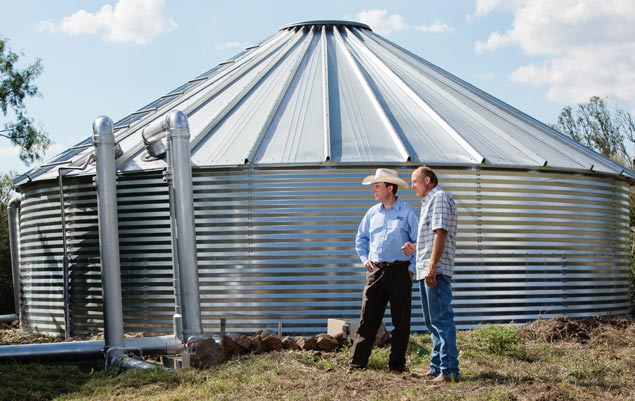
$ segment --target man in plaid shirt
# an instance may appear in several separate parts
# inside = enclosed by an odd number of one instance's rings
[[[416,252],[416,278],[419,282],[421,294],[421,302],[426,325],[432,337],[433,347],[431,354],[430,369],[427,375],[434,383],[459,380],[460,376],[454,314],[451,304],[452,298],[452,290],[451,286],[454,267],[457,227],[457,208],[452,196],[438,185],[438,178],[433,170],[425,166],[417,169],[412,173],[412,187],[418,197],[423,198],[418,229],[417,244],[408,243],[403,247],[404,253],[409,254]]]

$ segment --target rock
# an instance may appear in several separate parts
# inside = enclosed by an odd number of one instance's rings
[[[244,335],[241,334],[236,336],[235,341],[244,351],[243,353],[247,353],[251,352],[252,348],[252,340],[248,337]]]
[[[283,349],[288,350],[294,351],[298,351],[301,350],[301,346],[294,340],[291,337],[287,336],[282,340]]]
[[[195,368],[200,369],[204,369],[216,366],[226,361],[226,357],[225,352],[221,346],[212,338],[202,338],[195,340],[196,341],[190,345],[190,365]]]
[[[385,325],[382,323],[378,331],[377,336],[375,340],[375,346],[382,347],[388,343],[390,339],[390,335],[386,329]]]
[[[270,333],[270,334],[263,338],[262,340],[266,347],[268,351],[280,351],[283,349],[283,345],[281,340],[280,339],[276,334]]]
[[[309,338],[305,338],[299,337],[297,342],[300,347],[304,350],[316,350],[317,348],[317,339],[314,337]]]
[[[255,354],[259,354],[263,353],[267,351],[267,348],[260,336],[260,334],[256,334],[258,335],[254,335],[251,339],[252,345],[251,352]]]
[[[351,345],[352,343],[350,338],[346,336],[342,333],[339,333],[334,336],[333,337],[338,341],[339,347],[343,347]]]
[[[235,355],[241,355],[246,353],[245,349],[238,344],[234,340],[231,336],[227,335],[223,335],[221,339],[221,345],[225,352],[227,359],[229,359]]]
[[[268,330],[262,330],[258,332],[254,335],[259,335],[263,340],[270,335],[275,334]]]
[[[316,339],[317,342],[316,347],[319,351],[332,352],[339,347],[339,342],[333,337],[327,334],[324,333],[316,335]]]

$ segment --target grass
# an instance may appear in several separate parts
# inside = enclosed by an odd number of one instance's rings
[[[515,326],[505,325],[485,324],[472,331],[467,333],[468,339],[465,353],[474,356],[483,355],[508,356],[520,355],[525,352],[525,347],[523,343],[519,332]]]
[[[168,370],[109,372],[61,364],[10,363],[0,365],[0,400],[184,400],[343,400],[404,401],[427,400],[604,400],[635,400],[635,321],[631,318],[604,318],[575,323],[546,319],[521,327],[502,325],[484,325],[474,330],[457,333],[463,381],[437,386],[427,384],[423,376],[427,370],[431,345],[428,335],[411,335],[408,356],[408,372],[400,375],[388,373],[386,369],[389,352],[387,348],[375,348],[367,370],[348,372],[349,347],[335,353],[306,351],[292,352],[277,352],[239,357],[210,370]],[[0,329],[0,344],[7,344],[7,331]],[[569,326],[568,337],[561,337],[563,323]]]

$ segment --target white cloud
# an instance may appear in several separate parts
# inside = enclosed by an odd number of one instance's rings
[[[502,0],[476,0],[476,4],[475,11],[472,15],[468,16],[468,19],[473,18],[480,17],[488,14],[502,5]]]
[[[483,43],[484,42],[477,41],[475,48],[476,53],[481,53],[487,51],[492,51],[502,47],[514,44],[514,41],[506,35],[502,35],[498,32],[494,32],[489,35],[487,42]]]
[[[481,16],[496,9],[512,10],[514,21],[506,33],[492,32],[485,42],[477,42],[475,46],[476,52],[494,51],[504,46],[517,46],[526,54],[545,60],[522,66],[510,74],[510,79],[516,82],[548,86],[548,96],[551,100],[566,103],[587,101],[593,94],[626,102],[635,102],[635,6],[635,2],[628,0],[521,0],[513,1],[477,0],[477,9],[473,15]]]
[[[432,24],[428,25],[420,25],[415,27],[415,29],[419,31],[431,33],[436,33],[451,32],[455,29],[454,28],[447,24],[441,21],[437,21]]]
[[[399,31],[409,29],[409,25],[404,22],[401,15],[397,14],[389,15],[387,10],[375,9],[363,10],[357,15],[357,20],[370,26],[373,31],[381,35],[388,35],[395,31]]]
[[[369,25],[372,30],[378,34],[387,36],[391,34],[392,32],[413,29],[410,25],[405,22],[400,14],[395,14],[389,15],[387,10],[379,9],[372,9],[370,10],[363,10],[357,15],[356,19],[363,23]],[[419,25],[414,27],[415,30],[428,33],[438,33],[451,32],[455,29],[442,21],[439,20],[429,25]]]
[[[495,11],[509,11],[513,10],[526,0],[475,0],[475,12],[465,17],[469,21],[481,17],[483,17]]]
[[[35,24],[34,27],[37,32],[49,32],[53,33],[57,32],[57,25],[51,20],[44,20],[46,21],[41,21]]]
[[[118,0],[114,7],[108,3],[96,12],[92,13],[82,9],[65,18],[59,23],[50,20],[38,22],[35,27],[38,31],[42,31],[74,35],[93,34],[101,35],[104,40],[112,42],[129,42],[137,44],[144,44],[150,42],[159,35],[176,27],[176,23],[168,14],[164,0]]]

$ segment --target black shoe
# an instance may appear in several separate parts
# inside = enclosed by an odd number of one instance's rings
[[[389,370],[390,373],[402,373],[406,371],[406,368],[402,366],[401,367],[395,366],[389,366],[388,370]]]

